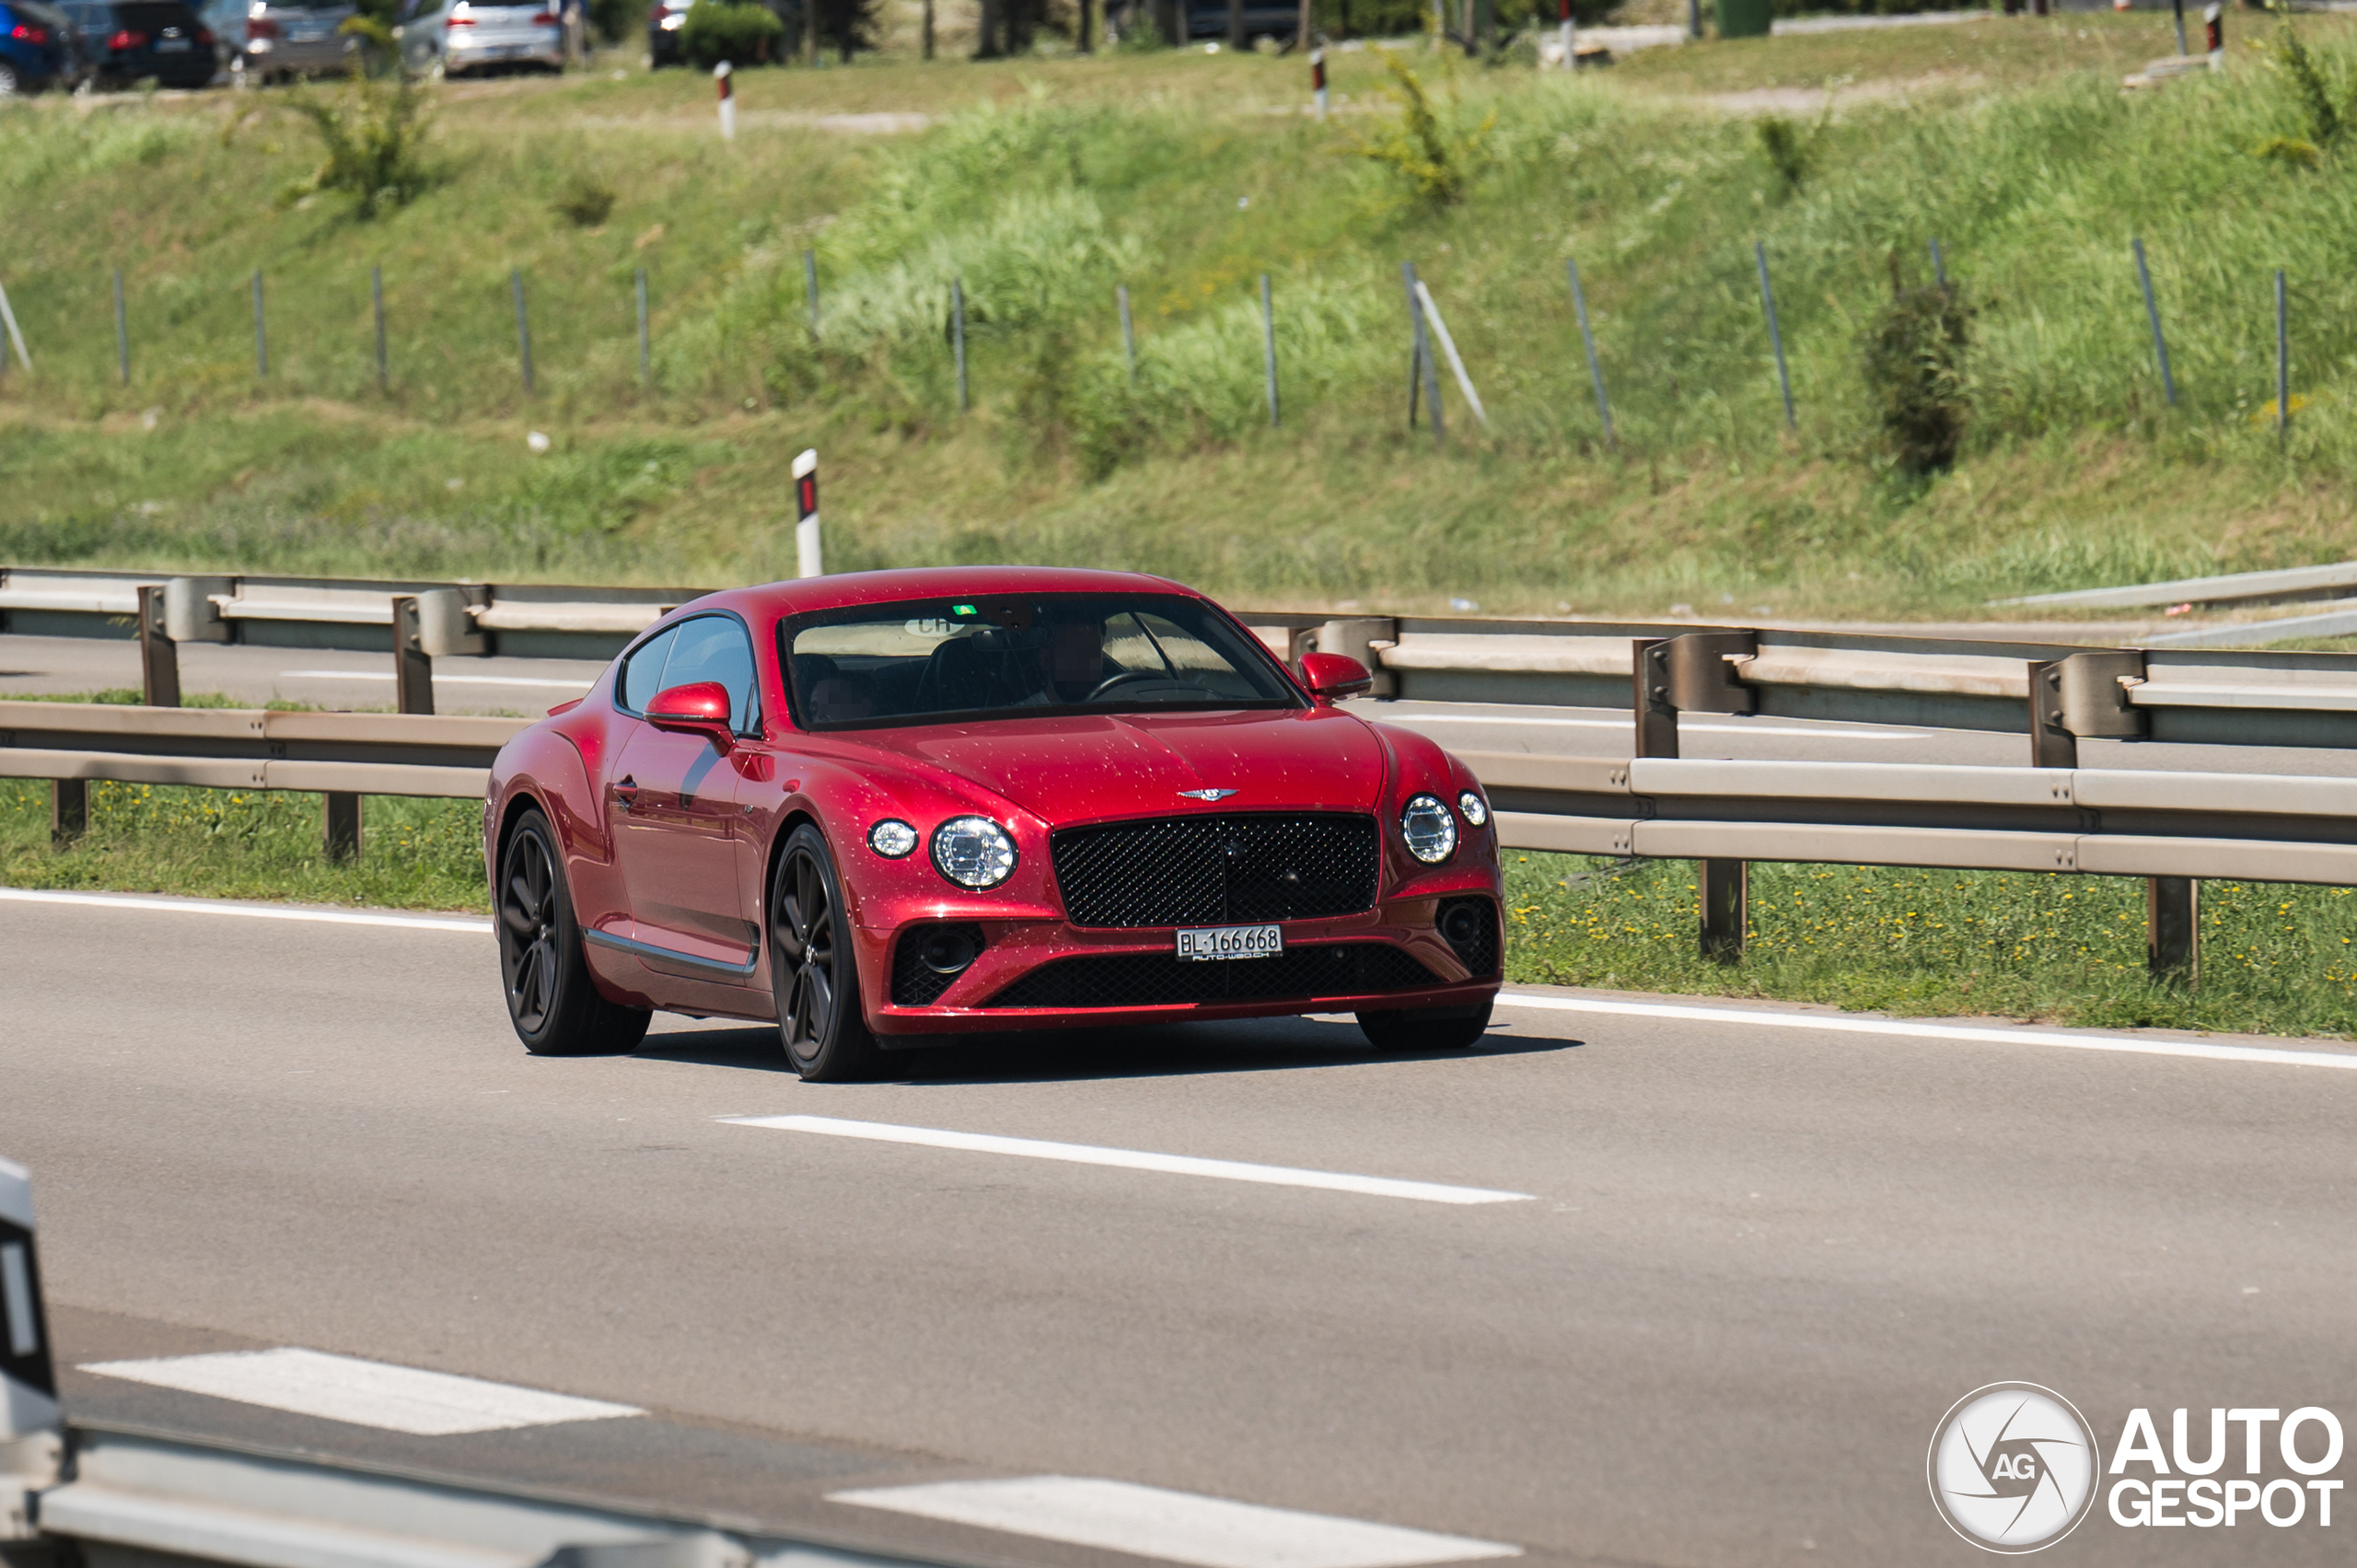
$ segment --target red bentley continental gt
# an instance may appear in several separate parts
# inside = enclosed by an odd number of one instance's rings
[[[1297,678],[1248,629],[1206,598],[1156,576],[1076,570],[969,568],[857,573],[718,593],[675,610],[633,645],[590,691],[517,735],[496,758],[483,820],[507,1008],[525,1047],[544,1054],[631,1050],[655,1009],[778,1022],[785,1053],[806,1079],[847,1079],[876,1069],[879,1052],[995,1031],[1350,1011],[1377,1047],[1467,1047],[1483,1033],[1501,979],[1500,870],[1486,797],[1471,773],[1431,741],[1335,706],[1370,682],[1355,660],[1310,653]]]

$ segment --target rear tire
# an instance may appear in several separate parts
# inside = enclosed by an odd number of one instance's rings
[[[587,967],[555,835],[543,813],[534,807],[521,815],[502,853],[500,882],[493,893],[503,982],[512,1026],[527,1050],[537,1056],[629,1052],[640,1044],[652,1013],[610,1002],[598,993]]]
[[[823,834],[807,822],[789,835],[773,877],[769,903],[772,977],[782,1045],[792,1066],[806,1082],[844,1082],[873,1075],[881,1055],[864,1020],[856,967],[840,881]]]
[[[1465,1050],[1478,1043],[1487,1029],[1494,1002],[1486,999],[1476,1007],[1358,1012],[1355,1016],[1364,1035],[1373,1046],[1381,1051],[1435,1050]]]

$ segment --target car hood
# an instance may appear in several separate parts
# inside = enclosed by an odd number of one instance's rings
[[[963,780],[1054,826],[1210,809],[1373,809],[1380,799],[1390,763],[1387,747],[1372,727],[1349,714],[1322,707],[1307,711],[1068,715],[855,732],[860,744]],[[1234,791],[1215,803],[1191,799],[1180,792],[1205,788]]]

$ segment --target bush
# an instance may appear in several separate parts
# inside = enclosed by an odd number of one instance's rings
[[[1399,119],[1371,139],[1361,140],[1351,150],[1353,155],[1394,168],[1407,180],[1415,197],[1428,205],[1440,206],[1457,203],[1488,157],[1488,141],[1496,121],[1495,110],[1472,132],[1459,134],[1443,122],[1423,83],[1401,57],[1390,50],[1376,49],[1391,78],[1384,90],[1402,106]]]
[[[1796,123],[1781,116],[1768,115],[1756,122],[1756,134],[1761,151],[1782,181],[1784,195],[1798,194],[1813,166],[1815,136],[1803,132]]]
[[[315,192],[337,192],[351,198],[356,216],[371,220],[385,207],[404,205],[424,191],[433,179],[422,154],[430,125],[416,90],[404,74],[390,85],[361,75],[334,98],[323,99],[299,87],[284,100],[287,110],[308,123],[322,144],[325,157],[311,176],[282,192],[288,203]]]
[[[1910,287],[1901,283],[1896,254],[1891,258],[1893,294],[1864,342],[1864,377],[1884,441],[1898,468],[1912,476],[1952,467],[1970,412],[1963,369],[1975,313],[1956,283]]]
[[[552,204],[557,213],[577,226],[592,229],[604,223],[610,215],[617,199],[616,192],[593,177],[576,173],[568,180]]]
[[[765,5],[727,3],[724,0],[695,0],[687,12],[680,31],[681,47],[692,64],[706,70],[725,61],[739,65],[764,63],[777,56],[784,25]]]

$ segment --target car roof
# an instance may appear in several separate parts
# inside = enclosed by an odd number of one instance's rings
[[[790,615],[909,599],[1036,593],[1175,593],[1200,598],[1196,592],[1168,579],[1144,574],[1079,568],[1014,566],[959,566],[884,570],[834,575],[721,591],[696,600],[680,610],[731,609],[749,616]]]

